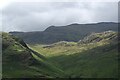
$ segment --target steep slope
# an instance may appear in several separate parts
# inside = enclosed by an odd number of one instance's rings
[[[111,31],[107,31],[105,32],[97,33],[93,33],[90,35],[89,35],[82,40],[77,43],[73,42],[64,42],[66,41],[55,43],[56,44],[46,45],[31,45],[31,48],[40,53],[41,53],[49,59],[50,61],[55,63],[54,65],[58,66],[68,75],[65,77],[78,78],[118,78],[118,47],[119,43],[118,40],[120,40],[120,38],[118,38],[118,33],[116,32]]]
[[[110,30],[117,31],[118,29],[118,23],[106,22],[102,22],[102,23],[86,24],[74,24],[63,26],[52,26],[48,27],[45,31],[31,32],[10,32],[11,34],[21,37],[23,39],[24,39],[25,42],[29,44],[36,44],[40,43],[45,44],[49,44],[61,41],[79,41],[79,40],[84,38],[86,36],[92,32],[101,32]]]
[[[3,53],[2,52],[3,70],[3,78],[31,78],[29,77],[36,78],[43,78],[54,77],[61,76],[59,75],[63,72],[62,71],[51,64],[45,57],[40,54],[39,54],[31,49],[29,49],[27,45],[24,42],[24,41],[7,33],[2,33],[2,37],[3,41],[2,43],[3,49],[2,47]]]

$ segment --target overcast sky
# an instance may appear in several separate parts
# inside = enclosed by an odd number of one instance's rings
[[[41,31],[52,25],[56,26],[69,25],[67,24],[77,23],[82,24],[89,23],[106,22],[117,22],[118,20],[118,3],[116,2],[16,2],[12,3],[3,8],[0,11],[2,11],[2,16],[0,14],[0,17],[2,17],[2,25],[0,25],[1,26],[3,27],[3,31],[37,31]]]

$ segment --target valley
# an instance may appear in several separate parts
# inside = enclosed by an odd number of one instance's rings
[[[99,33],[95,33],[90,35],[86,37],[81,41],[77,42],[69,42],[63,41],[59,42],[49,45],[30,45],[30,48],[45,56],[49,59],[48,60],[52,62],[61,69],[71,78],[77,78],[75,77],[84,78],[90,78],[94,77],[101,78],[101,77],[108,78],[114,78],[118,76],[118,69],[117,71],[118,63],[117,58],[118,54],[118,50],[117,47],[118,43],[116,42],[112,42],[117,40],[117,33],[112,31],[105,32]],[[98,40],[99,38],[99,42]],[[113,74],[114,72],[114,76]]]
[[[118,52],[119,39],[120,39],[118,36],[118,32],[112,31],[103,31],[105,32],[93,33],[92,33],[82,39],[77,42],[72,41],[68,42],[69,41],[61,41],[50,44],[26,44],[23,40],[8,33],[2,33],[2,37],[3,41],[2,45],[3,47],[3,78],[50,78],[118,78]]]

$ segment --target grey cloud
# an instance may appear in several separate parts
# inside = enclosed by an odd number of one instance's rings
[[[39,31],[43,30],[52,25],[60,26],[61,25],[66,25],[74,23],[78,23],[81,24],[85,23],[100,22],[107,21],[111,22],[115,22],[118,20],[117,17],[117,10],[118,6],[116,5],[119,3],[111,2],[101,2],[103,3],[98,2],[92,3],[94,2],[42,2],[38,3],[34,2],[21,2],[19,3],[13,3],[5,8],[2,12],[3,20],[2,18],[3,26],[3,30],[6,31],[12,31],[16,30],[21,31],[34,31],[39,30]]]

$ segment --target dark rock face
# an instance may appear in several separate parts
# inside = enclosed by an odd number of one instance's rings
[[[3,54],[2,56],[3,58],[3,64],[6,63],[8,63],[12,61],[12,62],[19,61],[16,63],[25,64],[31,64],[34,60],[32,56],[30,51],[29,50],[29,49],[26,44],[25,44],[23,40],[22,40],[7,33],[3,33],[2,36],[2,45],[3,47],[2,48],[3,52],[2,50]]]

